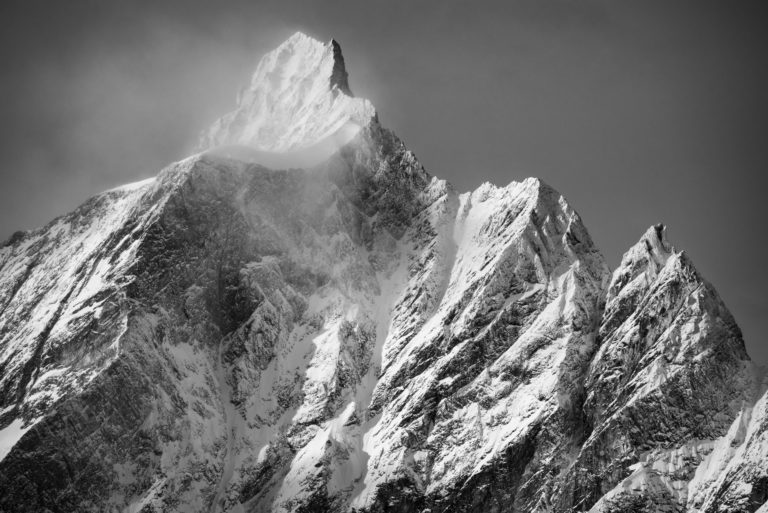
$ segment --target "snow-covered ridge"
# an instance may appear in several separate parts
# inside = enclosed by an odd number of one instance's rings
[[[737,326],[714,289],[702,279],[688,257],[668,243],[663,224],[650,227],[612,275],[579,216],[560,193],[534,177],[501,188],[487,183],[464,195],[428,173],[393,132],[380,126],[369,103],[351,96],[339,47],[297,34],[263,59],[236,111],[222,118],[204,137],[204,151],[166,168],[156,178],[108,191],[42,229],[13,237],[0,251],[0,511],[159,511],[383,513],[572,512],[755,511],[768,497],[768,397],[758,385]]]
[[[204,150],[226,145],[245,145],[261,151],[281,152],[313,147],[342,130],[346,140],[375,117],[375,109],[368,100],[352,97],[340,47],[336,41],[323,43],[298,32],[261,59],[249,85],[238,96],[236,109],[218,120],[201,136],[200,149]]]

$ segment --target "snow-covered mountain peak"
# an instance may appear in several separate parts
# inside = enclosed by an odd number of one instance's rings
[[[616,296],[624,287],[640,277],[644,282],[653,280],[664,267],[670,257],[675,253],[675,248],[668,242],[666,234],[666,226],[661,223],[652,226],[642,235],[638,242],[625,253],[619,266],[614,273],[609,287],[608,300]]]
[[[337,145],[345,144],[363,127],[375,119],[375,109],[368,100],[352,97],[348,82],[348,76],[339,44],[334,40],[324,43],[298,32],[261,59],[248,85],[238,95],[236,109],[216,121],[201,137],[200,148],[206,150],[222,146],[243,145],[262,151],[281,152],[301,150],[324,144],[330,139]]]
[[[623,262],[637,261],[639,259],[650,259],[656,263],[660,263],[665,262],[668,257],[676,251],[667,238],[667,228],[662,222],[649,227],[636,244],[630,248],[623,258]]]
[[[661,222],[650,227],[643,235],[642,240],[647,240],[654,247],[660,250],[668,253],[674,251],[674,249],[668,241],[666,233],[667,227]]]
[[[336,87],[348,95],[352,96],[348,83],[348,76],[340,46],[335,39],[324,43],[301,32],[297,32],[271,52],[262,58],[252,78],[252,86],[258,87],[263,77],[260,73],[262,66],[267,67],[269,73],[283,73],[283,78],[291,79],[291,75],[295,73],[301,73],[319,70],[326,71],[322,66],[327,64],[329,54],[332,62],[331,76],[326,78],[323,73],[318,73],[314,78],[320,80],[329,78],[329,89]],[[306,73],[301,79],[311,74]]]
[[[768,511],[768,398],[746,353],[740,330],[717,292],[667,240],[664,225],[651,226],[627,252],[613,276],[576,211],[558,191],[534,177],[500,187],[487,182],[464,194],[428,172],[395,133],[380,125],[369,102],[352,97],[340,47],[297,33],[263,58],[233,112],[220,119],[202,138],[204,151],[168,166],[155,178],[109,190],[38,230],[16,234],[0,248],[0,512],[77,511],[161,511],[382,513],[511,511],[569,513]]]

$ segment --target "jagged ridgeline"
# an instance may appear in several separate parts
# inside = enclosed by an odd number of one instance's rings
[[[765,390],[746,353],[740,331],[718,294],[667,240],[663,225],[651,227],[611,274],[578,215],[558,192],[535,178],[458,194],[449,184],[428,174],[401,141],[381,124],[371,103],[352,95],[339,45],[297,34],[262,59],[234,109],[202,134],[199,153],[165,168],[156,178],[105,192],[43,228],[16,235],[0,249],[0,512],[255,512],[739,512],[768,511],[768,420]]]

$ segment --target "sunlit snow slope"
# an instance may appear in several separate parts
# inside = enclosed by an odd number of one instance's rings
[[[382,127],[370,102],[352,96],[340,47],[297,34],[261,60],[249,86],[240,93],[237,107],[202,134],[199,153],[166,168],[154,179],[105,192],[39,230],[17,233],[0,250],[0,511],[253,512],[753,512],[768,501],[768,416],[764,383],[747,356],[738,326],[713,288],[698,273],[687,254],[674,250],[662,225],[651,226],[612,274],[576,212],[557,191],[535,178],[461,194],[427,172],[393,132]]]

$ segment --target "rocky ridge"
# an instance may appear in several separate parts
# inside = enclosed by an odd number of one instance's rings
[[[458,194],[449,184],[428,174],[404,144],[380,123],[371,103],[352,96],[339,46],[296,34],[262,60],[235,108],[201,136],[200,152],[163,170],[157,178],[105,192],[39,230],[19,234],[0,249],[0,511],[354,511],[358,512],[519,511],[763,511],[768,497],[766,388],[748,357],[738,327],[714,288],[702,278],[687,255],[672,248],[662,224],[651,227],[611,274],[578,215],[557,191],[535,178]]]

